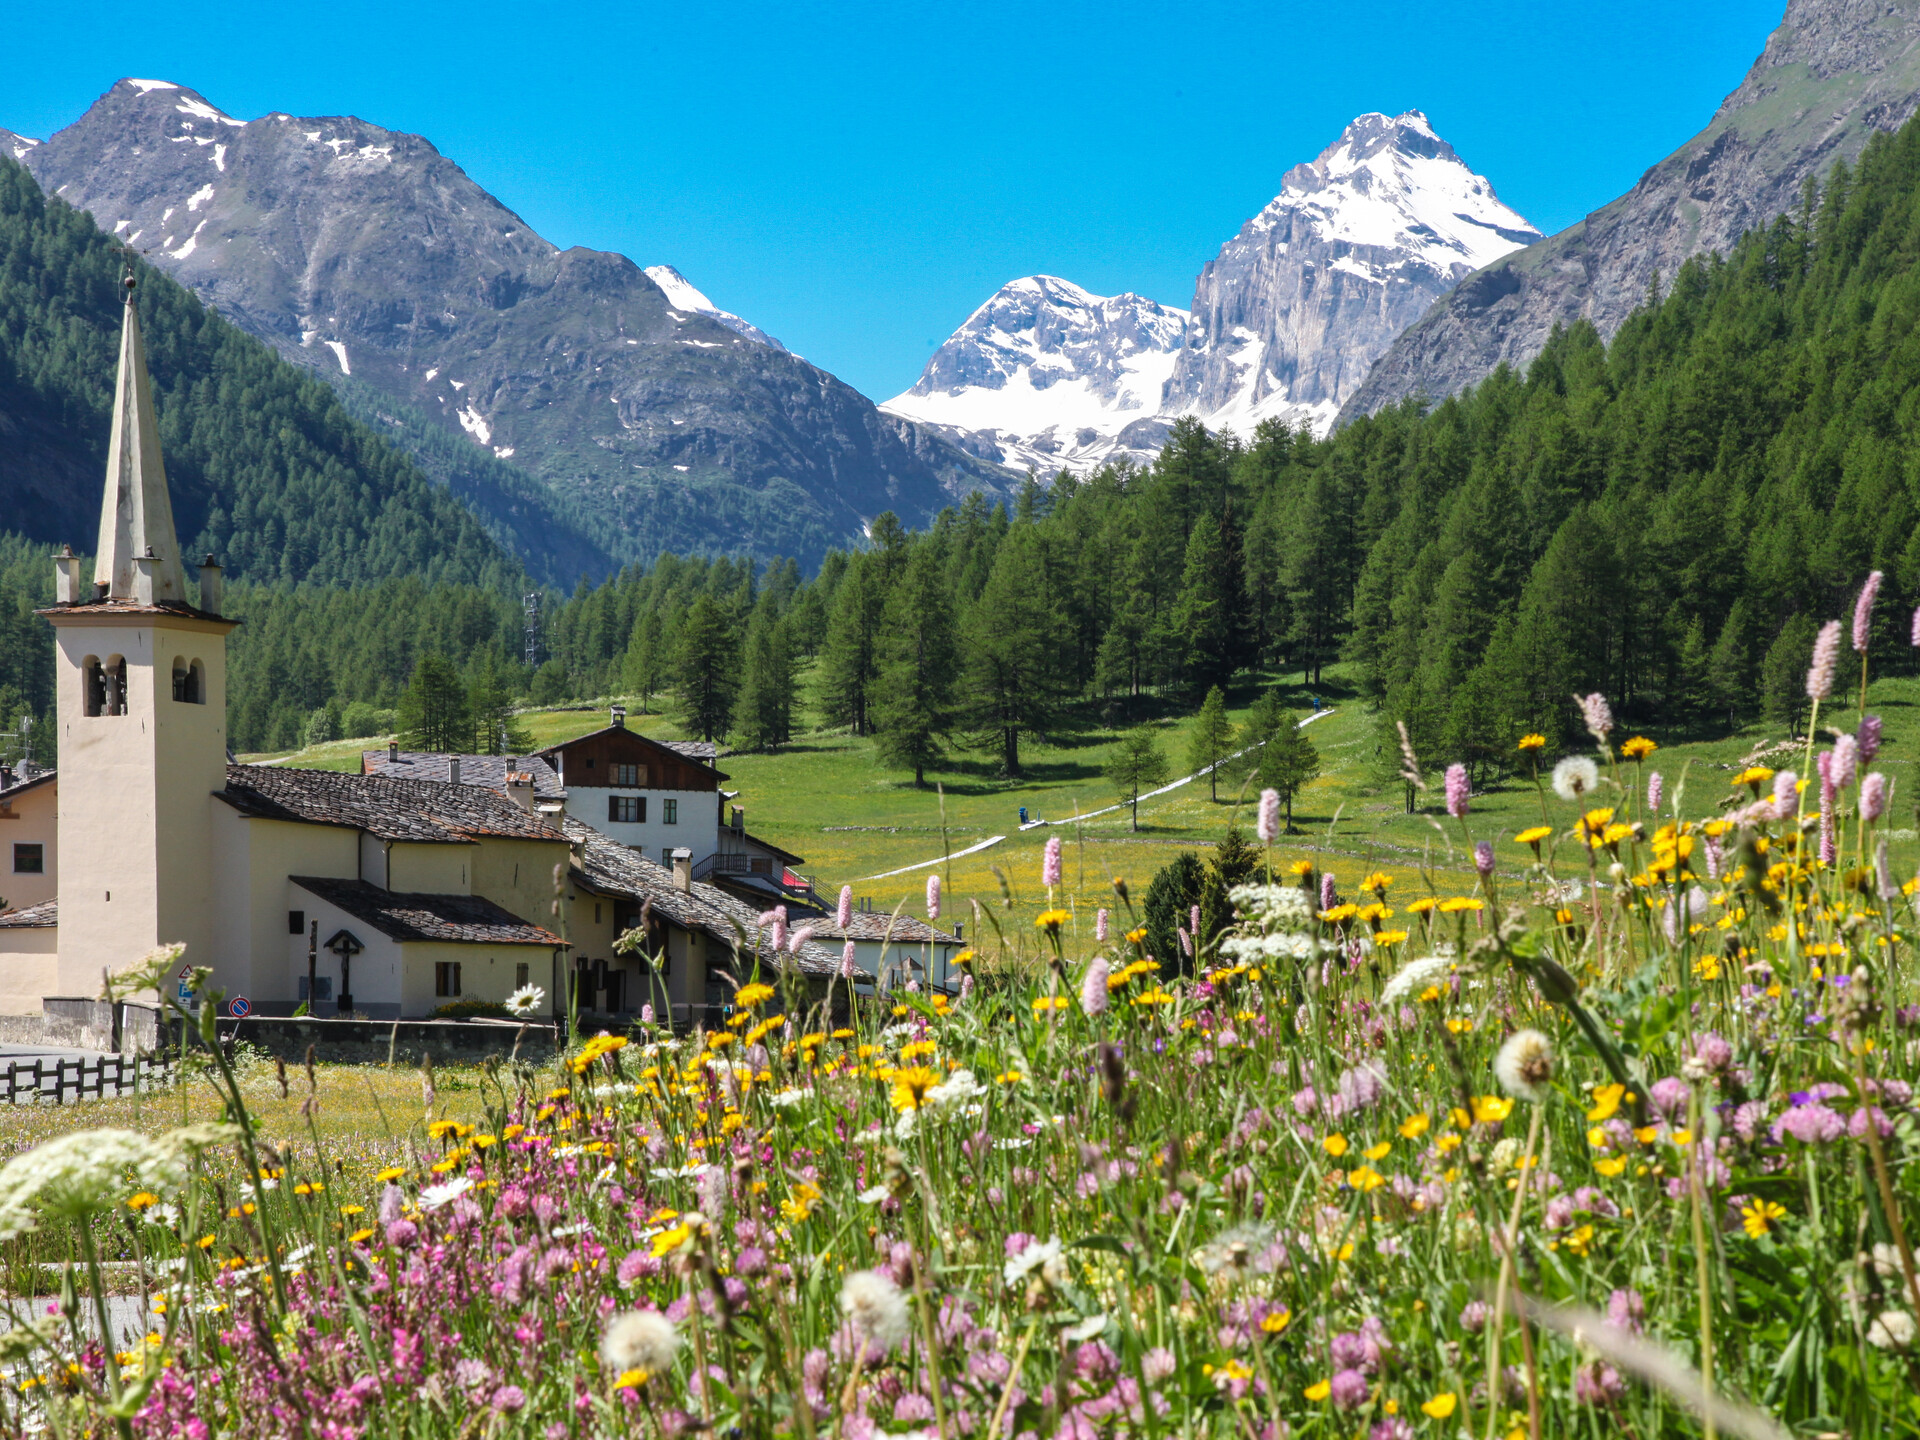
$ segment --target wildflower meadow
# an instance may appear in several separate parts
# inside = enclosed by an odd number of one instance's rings
[[[190,1083],[217,1088],[225,1117],[152,1137],[111,1129],[50,1140],[0,1168],[0,1237],[66,1247],[59,1297],[7,1302],[0,1433],[142,1437],[834,1436],[1454,1437],[1904,1435],[1919,1432],[1914,1078],[1920,1055],[1913,880],[1891,873],[1880,722],[1849,699],[1871,635],[1865,618],[1822,632],[1806,682],[1814,717],[1793,769],[1747,768],[1730,787],[1663,773],[1657,745],[1618,726],[1603,695],[1578,702],[1590,744],[1554,757],[1540,735],[1514,737],[1538,797],[1538,823],[1485,831],[1459,766],[1432,797],[1436,817],[1475,857],[1470,891],[1274,862],[1280,799],[1260,802],[1264,867],[1232,892],[1233,922],[1212,945],[1155,956],[1123,880],[1084,941],[1059,907],[1014,932],[980,904],[965,983],[951,996],[895,987],[810,1001],[775,954],[743,955],[729,1024],[578,1037],[557,1066],[493,1065],[475,1119],[417,1125],[403,1161],[352,1181],[316,1122],[305,1140],[261,1136],[226,1056],[208,1046]],[[131,1294],[145,1319],[127,1335],[109,1303]],[[1059,886],[1057,841],[1038,881]],[[1407,783],[1425,785],[1409,741]]]

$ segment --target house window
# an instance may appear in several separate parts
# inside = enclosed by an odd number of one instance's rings
[[[13,871],[17,874],[44,874],[44,856],[43,845],[39,843],[15,843],[13,847]]]
[[[623,1003],[624,972],[609,969],[604,978],[605,1010],[610,1013],[621,1012],[625,1007]]]
[[[594,922],[596,925],[601,923],[601,902],[595,902],[594,907]]]
[[[646,783],[642,771],[642,767],[636,764],[616,764],[611,767],[611,785],[619,787],[639,787]]]
[[[289,910],[288,915],[288,934],[293,935],[304,935],[306,931],[305,913],[301,910]]]
[[[610,796],[608,803],[608,818],[610,822],[629,823],[644,823],[646,816],[646,797],[618,796]],[[673,802],[666,802],[670,808]]]
[[[435,993],[437,997],[449,997],[458,996],[462,993],[461,980],[461,962],[435,962]]]
[[[677,799],[664,799],[662,805],[662,823],[667,824],[677,824]]]
[[[525,963],[518,963],[515,967],[515,989],[525,988],[529,983],[529,965]]]

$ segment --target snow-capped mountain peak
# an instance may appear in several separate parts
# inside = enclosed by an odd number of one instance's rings
[[[1288,170],[1280,193],[1207,265],[1197,282],[1189,337],[1165,396],[1166,409],[1246,432],[1268,417],[1325,430],[1379,356],[1437,298],[1479,268],[1539,238],[1539,231],[1498,199],[1490,183],[1468,167],[1418,110],[1395,115],[1361,114],[1316,159]]]
[[[646,266],[645,273],[665,295],[670,306],[684,312],[702,314],[720,322],[744,337],[782,351],[787,349],[781,342],[739,316],[721,309],[671,265]]]
[[[1101,297],[1058,277],[1037,275],[1010,282],[976,310],[934,355],[916,384],[881,408],[943,428],[981,456],[1050,475],[1065,467],[1085,469],[1121,455],[1144,461],[1158,449],[1175,416],[1195,415],[1212,427],[1248,433],[1269,417],[1324,433],[1379,354],[1441,294],[1479,268],[1539,237],[1525,219],[1499,201],[1490,183],[1467,166],[1418,109],[1399,114],[1363,113],[1314,159],[1285,171],[1281,192],[1243,227],[1199,276],[1190,313],[1131,295]]]
[[[1156,449],[1166,427],[1154,418],[1186,330],[1187,313],[1134,294],[1100,296],[1058,276],[1034,275],[1011,281],[976,309],[929,361],[916,385],[881,406],[888,412],[934,425],[964,437],[977,454],[1048,475],[1069,464],[1078,469],[1124,455],[1142,459]]]

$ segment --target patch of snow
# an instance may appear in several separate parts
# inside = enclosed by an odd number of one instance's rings
[[[129,220],[122,220],[115,223],[113,229],[113,233],[117,235],[129,225],[133,222]]]
[[[450,379],[449,384],[457,391],[465,389],[466,382]]]
[[[196,212],[201,205],[212,198],[215,192],[215,187],[209,184],[202,187],[188,198],[187,206],[188,212]]]
[[[136,88],[144,94],[157,90],[176,90],[181,87],[173,83],[160,80],[134,79],[130,77],[126,83]]]
[[[163,225],[167,222],[178,207],[169,207],[163,212],[162,221]]]
[[[333,352],[341,368],[343,374],[347,375],[351,374],[347,348],[344,343],[336,341],[324,341],[325,346]]]
[[[439,372],[437,367],[428,369],[425,373],[425,379],[429,381],[433,380]]]
[[[207,219],[203,218],[193,232],[177,250],[166,251],[172,259],[183,260],[191,255],[197,246],[197,236],[207,223]]]
[[[491,444],[491,425],[475,410],[469,406],[456,412],[456,417],[464,430],[471,435],[483,446]]]
[[[664,293],[671,310],[705,315],[718,321],[745,338],[782,350],[786,349],[780,342],[741,317],[718,307],[673,267],[668,265],[646,266],[645,273]],[[676,323],[680,323],[682,317],[675,314]]]
[[[494,452],[496,458],[504,460],[512,457],[515,453],[515,448],[511,446],[495,447]]]
[[[214,121],[238,128],[243,128],[246,122],[228,116],[202,101],[185,98],[176,108],[178,112],[199,118]]]
[[[676,471],[685,473],[689,471],[690,467],[682,464],[675,464],[673,467]]]
[[[213,157],[216,168],[219,172],[224,173],[225,167],[225,156],[227,148],[226,144],[215,144]]]
[[[303,348],[310,348],[314,340],[318,336],[318,331],[312,330],[302,330],[300,343]]]
[[[719,342],[706,342],[694,340],[686,340],[681,343],[700,348],[724,348]]]
[[[322,132],[315,131],[303,132],[304,138],[311,143],[320,143],[322,136]]]

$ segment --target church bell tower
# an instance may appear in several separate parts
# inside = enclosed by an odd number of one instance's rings
[[[102,969],[116,970],[158,944],[186,942],[189,960],[211,963],[212,795],[226,786],[225,638],[238,622],[220,617],[220,568],[209,555],[200,569],[199,605],[190,603],[172,512],[135,298],[135,280],[128,276],[108,460],[92,585],[82,586],[82,561],[66,546],[56,558],[56,605],[41,612],[56,631],[59,851],[58,994],[76,997],[98,994]]]

